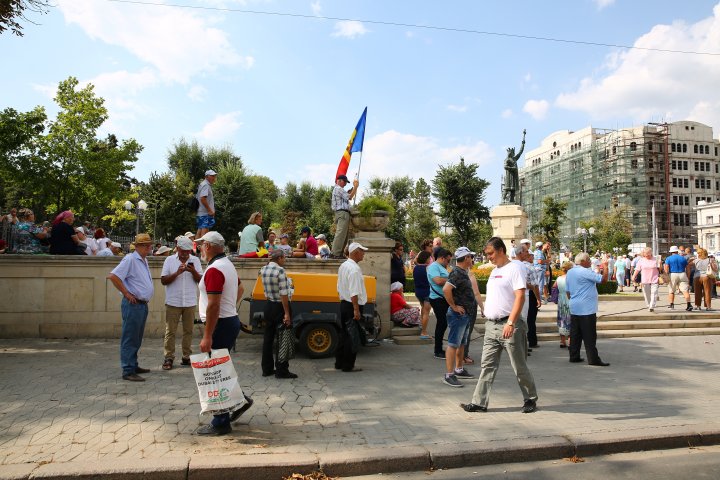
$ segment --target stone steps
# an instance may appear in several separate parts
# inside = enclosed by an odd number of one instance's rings
[[[394,327],[391,332],[392,337],[395,343],[399,345],[415,345],[432,344],[434,339],[421,339],[419,335],[421,330],[418,328],[412,328]]]
[[[710,328],[660,328],[644,329],[622,330],[600,330],[596,333],[598,338],[633,338],[663,336],[679,336],[712,335],[720,335],[720,327],[712,327]],[[557,331],[553,333],[538,333],[538,341],[559,341],[559,337]]]

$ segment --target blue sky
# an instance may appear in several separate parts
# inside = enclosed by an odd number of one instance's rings
[[[480,176],[492,182],[486,200],[490,207],[500,200],[499,182],[506,146],[519,146],[522,130],[527,127],[527,149],[535,148],[546,135],[561,129],[576,130],[588,125],[612,129],[652,121],[699,120],[720,129],[720,55],[694,55],[554,42],[375,23],[389,22],[663,49],[720,53],[720,5],[716,1],[626,0],[491,1],[327,0],[152,0],[165,6],[97,0],[56,0],[57,6],[44,16],[31,16],[39,25],[24,24],[25,37],[0,36],[0,55],[12,69],[0,78],[0,106],[26,110],[42,104],[54,113],[52,98],[58,82],[71,75],[94,84],[110,110],[110,119],[102,130],[137,139],[145,148],[132,175],[145,181],[152,171],[165,171],[167,149],[181,137],[209,145],[230,145],[252,171],[269,176],[280,186],[291,180],[330,184],[348,139],[365,105],[368,113],[361,181],[377,176],[407,175],[431,180],[438,165],[459,161],[460,156],[479,165]],[[299,14],[307,17],[245,13],[223,9]],[[355,153],[349,172],[355,173],[359,158]],[[169,3],[207,8],[176,8]],[[359,20],[340,21],[321,17]]]

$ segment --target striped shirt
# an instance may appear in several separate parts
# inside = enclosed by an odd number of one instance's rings
[[[292,286],[291,281],[287,276],[284,269],[275,262],[270,262],[260,269],[261,280],[267,301],[280,302],[283,295],[287,295],[289,301],[292,296]]]
[[[349,196],[348,192],[338,185],[335,185],[332,192],[331,204],[331,208],[333,211],[342,210],[349,210]]]

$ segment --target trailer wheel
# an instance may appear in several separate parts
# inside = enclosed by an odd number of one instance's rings
[[[338,343],[338,333],[335,327],[330,324],[313,323],[306,326],[302,331],[300,337],[300,343],[301,347],[307,354],[311,358],[320,358],[330,356],[334,354]]]

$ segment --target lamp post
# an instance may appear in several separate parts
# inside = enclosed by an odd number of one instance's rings
[[[136,216],[136,236],[139,234],[140,218],[143,212],[147,209],[148,205],[144,200],[139,200],[139,201],[135,210]],[[133,208],[134,206],[129,200],[124,203],[124,207],[129,213]]]
[[[587,252],[587,239],[588,235],[593,235],[595,232],[595,228],[591,227],[587,229],[579,227],[576,230],[577,235],[582,235],[584,239],[584,252]]]

